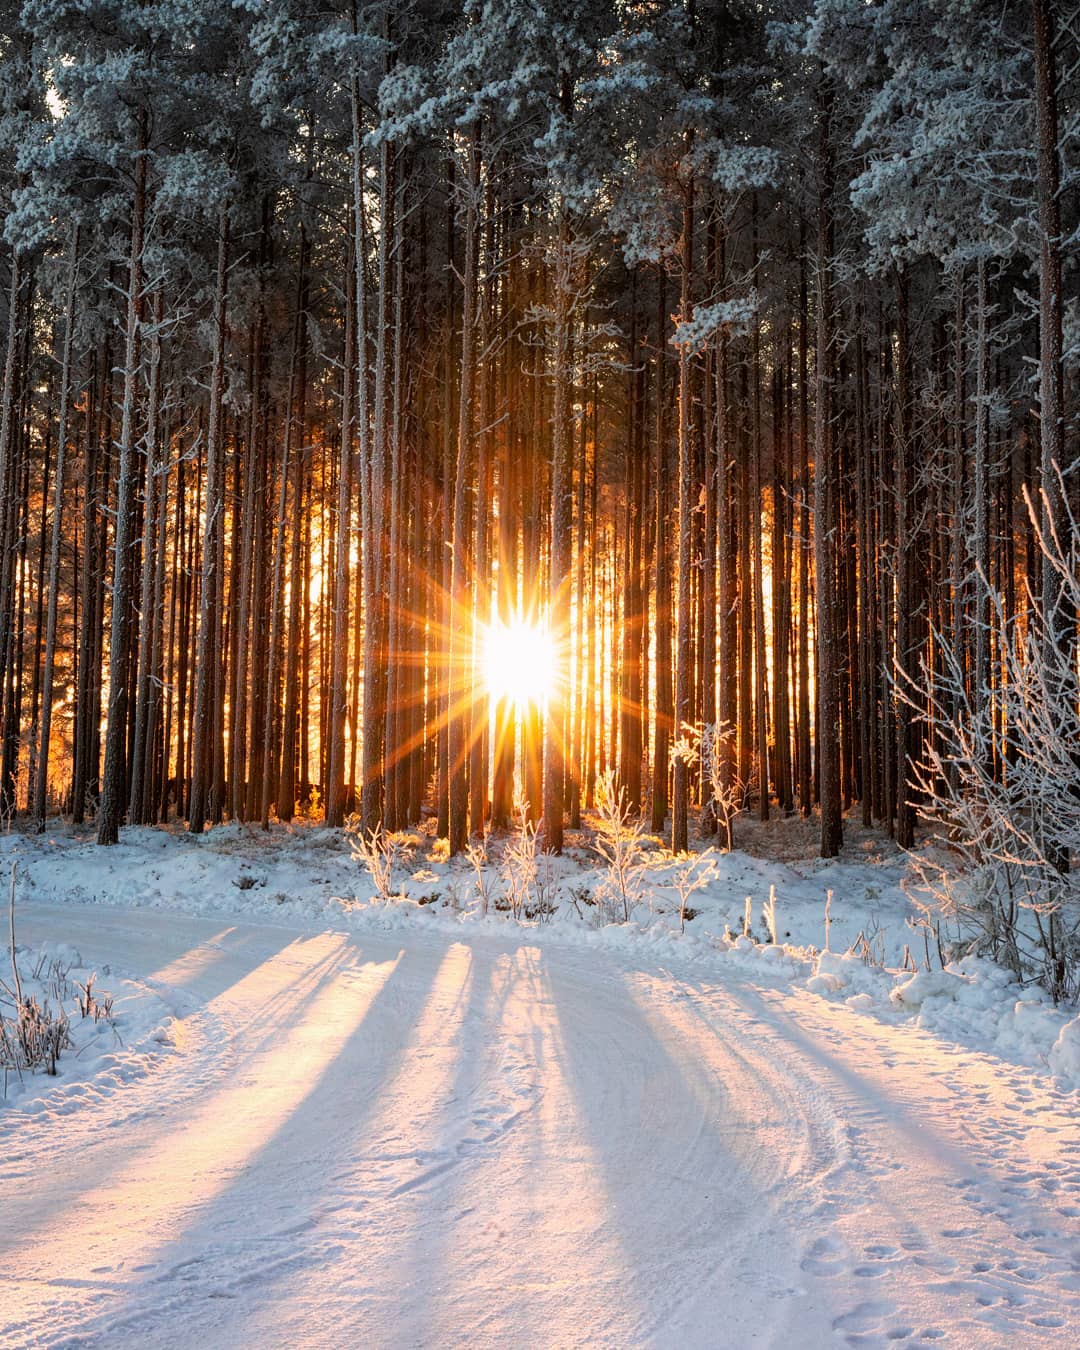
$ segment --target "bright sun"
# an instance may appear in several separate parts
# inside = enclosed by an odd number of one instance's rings
[[[555,649],[551,637],[544,629],[521,620],[515,620],[507,624],[495,623],[487,629],[484,647],[484,673],[489,692],[494,700],[510,699],[519,707],[543,704],[551,693],[556,679]]]

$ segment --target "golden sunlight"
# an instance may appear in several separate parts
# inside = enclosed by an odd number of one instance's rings
[[[483,669],[485,682],[492,698],[497,701],[505,699],[513,701],[519,708],[531,705],[542,706],[552,693],[556,682],[556,659],[554,642],[545,628],[516,618],[509,623],[496,622],[487,628],[484,644]]]

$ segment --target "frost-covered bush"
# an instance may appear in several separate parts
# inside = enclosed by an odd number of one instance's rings
[[[733,846],[732,824],[745,790],[735,774],[732,747],[734,729],[730,723],[707,723],[696,725],[686,724],[682,737],[673,746],[673,754],[692,767],[699,767],[708,793],[704,798],[703,813],[709,834],[719,830],[723,847],[729,851]]]
[[[355,819],[349,822],[347,829],[353,858],[365,868],[371,878],[378,900],[384,904],[398,897],[395,891],[395,870],[410,858],[414,850],[413,842],[407,834],[386,831],[381,825],[366,834]]]
[[[536,826],[529,820],[527,803],[519,799],[515,804],[516,826],[504,846],[499,868],[504,900],[514,920],[519,922],[524,915],[530,899],[537,872],[538,843]]]
[[[929,724],[926,755],[916,782],[941,849],[915,856],[916,873],[931,898],[923,902],[924,916],[945,954],[986,954],[1024,978],[1038,980],[1058,1002],[1080,995],[1080,874],[1073,868],[1080,851],[1080,726],[1078,722],[1074,621],[1058,627],[1065,637],[1051,640],[1040,601],[1030,594],[1026,614],[1009,620],[997,591],[980,575],[974,584],[987,586],[997,634],[997,677],[989,689],[973,689],[952,643],[938,634],[937,648],[945,667],[911,699]],[[1080,532],[1070,515],[1066,539],[1048,538],[1040,531],[1038,512],[1028,503],[1046,568],[1052,568],[1060,581],[1063,613],[1080,612]],[[956,923],[956,945],[941,940],[941,924]]]
[[[492,904],[492,879],[489,867],[489,831],[486,827],[482,837],[470,841],[466,848],[466,858],[474,872],[473,887],[480,904],[481,917],[487,917]]]
[[[697,854],[692,854],[682,860],[673,877],[672,884],[679,898],[680,931],[685,931],[685,925],[689,900],[692,895],[706,887],[717,875],[717,866],[712,848]]]
[[[602,876],[594,896],[600,917],[607,922],[629,922],[645,891],[646,851],[643,838],[644,828],[640,820],[632,816],[624,789],[616,786],[614,774],[609,770],[599,778],[596,789],[597,821],[595,846],[604,864]]]
[[[554,914],[556,885],[551,859],[540,851],[537,828],[529,819],[528,803],[518,794],[514,806],[516,826],[504,845],[499,868],[504,903],[515,922],[534,921],[544,924]]]
[[[5,1073],[41,1070],[50,1075],[55,1075],[58,1058],[71,1044],[69,1018],[62,1008],[54,1010],[48,1000],[39,1001],[33,996],[21,996],[16,1000],[13,1015],[0,1015],[0,1065]],[[3,993],[10,994],[5,985]]]
[[[95,975],[90,974],[82,981],[69,979],[72,965],[61,956],[44,951],[32,958],[15,946],[15,906],[16,872],[12,866],[8,932],[9,981],[0,978],[0,1068],[3,1072],[5,1096],[8,1074],[41,1071],[55,1076],[60,1055],[72,1046],[71,1022],[76,1013],[83,1019],[113,1023],[113,997],[94,988]],[[68,1002],[73,1004],[70,1010],[64,1006]]]

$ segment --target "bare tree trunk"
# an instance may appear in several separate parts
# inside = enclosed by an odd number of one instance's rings
[[[736,561],[733,548],[732,487],[733,468],[729,435],[728,384],[728,339],[725,332],[718,335],[715,362],[717,532],[719,545],[717,581],[720,603],[717,662],[718,711],[721,799],[717,824],[722,846],[729,849],[733,846],[733,814],[732,791],[736,771],[734,734],[737,650],[736,629]],[[725,273],[721,260],[721,279]]]
[[[154,301],[153,329],[149,343],[149,373],[145,445],[143,553],[139,593],[139,610],[141,617],[138,635],[135,704],[135,724],[131,762],[129,805],[129,818],[132,823],[146,824],[145,768],[148,707],[152,680],[153,596],[157,535],[153,528],[157,513],[159,467],[158,463],[159,431],[158,425],[161,383],[161,350],[160,329],[163,311],[161,289],[157,289]]]
[[[280,794],[280,743],[274,739],[280,708],[281,629],[284,604],[284,585],[286,510],[289,476],[293,458],[294,415],[300,347],[304,340],[303,331],[304,269],[302,265],[298,279],[288,386],[278,484],[278,497],[274,528],[274,543],[270,603],[270,625],[267,681],[262,734],[263,777],[261,814],[263,829],[269,829],[270,810]]]
[[[554,273],[554,322],[551,511],[551,543],[549,585],[549,623],[556,654],[556,684],[548,709],[544,753],[544,848],[560,854],[563,846],[570,694],[570,605],[573,511],[573,439],[569,413],[573,381],[572,356],[573,293],[575,262],[575,248],[567,206],[560,202]],[[569,78],[564,74],[560,94],[561,109],[568,120],[572,113],[572,92]]]
[[[364,169],[360,87],[358,76],[351,81],[351,165],[354,242],[353,254],[355,298],[357,464],[360,483],[361,563],[360,605],[364,626],[362,699],[357,699],[361,711],[353,726],[352,785],[355,791],[356,745],[361,744],[361,787],[359,804],[363,829],[370,832],[378,822],[378,779],[380,768],[378,738],[368,735],[369,718],[374,719],[376,703],[372,682],[376,656],[377,630],[374,621],[376,606],[376,544],[373,534],[372,473],[368,399],[366,235],[363,194]],[[353,4],[353,28],[356,32],[356,8]],[[358,639],[356,649],[358,658],[362,648]],[[361,615],[359,611],[354,618],[358,625]]]
[[[817,706],[816,733],[821,811],[821,856],[830,857],[837,855],[843,842],[840,777],[839,662],[835,589],[836,538],[839,527],[838,498],[831,421],[831,384],[830,380],[832,303],[831,288],[833,229],[831,205],[833,170],[829,131],[832,100],[831,91],[823,90],[819,101],[817,308],[817,334],[815,376],[815,442],[814,531],[817,613]]]
[[[981,719],[990,702],[990,656],[991,644],[990,621],[990,554],[989,517],[990,495],[989,451],[989,372],[987,267],[985,257],[979,257],[977,264],[977,316],[974,494],[975,517],[973,547],[974,561],[978,574],[975,583],[975,706]]]
[[[671,631],[672,605],[670,567],[668,481],[670,473],[667,441],[666,396],[664,374],[665,365],[666,277],[661,268],[658,278],[656,327],[657,353],[655,379],[656,434],[654,549],[655,625],[655,702],[651,826],[654,833],[660,833],[665,828],[668,809],[668,783],[670,748],[674,717],[673,694],[671,683]]]
[[[915,569],[915,478],[913,448],[910,443],[908,305],[908,283],[903,273],[897,273],[896,402],[896,641],[896,673],[902,692],[896,703],[896,800],[897,840],[901,847],[910,848],[914,842],[915,812],[913,799],[912,768],[915,758],[915,715],[908,698],[918,677]]]
[[[368,426],[366,312],[366,275],[362,248],[357,261],[357,324],[359,359],[358,410],[362,488],[364,595],[364,633],[361,798],[361,820],[364,831],[370,833],[382,822],[383,776],[381,701],[381,671],[386,655],[380,650],[382,631],[381,573],[383,564],[382,529],[384,512],[385,430],[385,319],[387,242],[384,216],[380,226],[378,304],[376,319],[376,363],[374,432]],[[363,220],[360,101],[358,82],[353,83],[353,157],[354,209]],[[385,203],[388,147],[384,145],[380,165],[380,201]]]
[[[1037,194],[1040,241],[1040,353],[1040,443],[1041,533],[1065,550],[1068,517],[1064,435],[1063,330],[1063,285],[1057,72],[1055,54],[1055,7],[1051,0],[1032,0],[1037,146]],[[1077,617],[1065,600],[1063,578],[1044,558],[1042,565],[1041,588],[1043,635],[1047,669],[1064,673],[1051,677],[1060,683],[1057,700],[1068,723],[1060,729],[1068,744],[1077,744],[1077,678],[1076,669]],[[1052,912],[1048,919],[1050,945],[1055,963],[1054,980],[1063,986],[1065,969],[1064,957],[1057,955],[1060,917]],[[1070,871],[1069,849],[1056,845],[1050,850],[1054,866],[1062,873]],[[1080,763],[1080,751],[1073,755]]]
[[[71,361],[80,243],[79,227],[77,222],[72,231],[65,300],[65,323],[62,350],[58,432],[49,559],[48,586],[49,593],[46,626],[38,762],[33,809],[33,821],[39,833],[45,829],[52,714],[59,590],[59,569],[64,493],[64,480],[69,410],[71,398]]]
[[[679,346],[679,436],[678,513],[679,526],[677,635],[676,644],[675,731],[677,739],[691,720],[691,674],[693,659],[691,643],[691,560],[693,529],[694,487],[694,461],[691,414],[691,354],[689,346],[684,343]],[[683,188],[682,219],[680,320],[689,324],[691,310],[691,286],[693,262],[694,202],[694,181],[690,178]],[[671,849],[677,854],[688,850],[688,765],[684,755],[676,755],[673,773]],[[692,139],[687,135],[687,151]]]
[[[289,569],[290,589],[285,655],[280,768],[276,798],[276,809],[279,820],[289,823],[293,818],[299,790],[297,764],[301,687],[301,639],[304,628],[302,619],[306,597],[309,591],[304,563],[308,513],[310,507],[308,463],[310,451],[307,442],[307,354],[306,323],[308,300],[307,235],[301,230],[301,285],[299,305],[300,333],[297,368],[295,418],[297,444],[292,467],[292,526]]]
[[[223,204],[220,211],[215,294],[215,335],[210,387],[210,401],[207,437],[207,465],[206,508],[203,537],[199,620],[196,650],[196,687],[192,734],[194,754],[194,767],[188,825],[192,833],[202,833],[210,804],[213,776],[215,674],[223,658],[220,641],[221,623],[218,537],[224,526],[224,453],[222,422],[229,239],[228,203]]]
[[[471,678],[474,689],[475,723],[471,738],[469,777],[470,827],[473,833],[482,832],[488,811],[489,708],[483,683],[482,652],[483,634],[491,616],[490,524],[492,461],[491,448],[495,371],[489,348],[492,301],[495,214],[489,191],[485,254],[483,287],[478,283],[478,350],[476,399],[480,428],[477,440],[475,550],[473,611],[474,615]]]
[[[799,511],[798,652],[798,789],[801,816],[808,818],[811,812],[813,791],[809,641],[810,615],[810,572],[812,553],[811,524],[811,482],[810,478],[808,397],[809,389],[808,360],[808,339],[809,317],[805,221],[800,217],[799,276],[799,318],[798,359],[800,470]]]
[[[10,770],[8,744],[17,731],[9,725],[9,709],[6,695],[8,668],[14,643],[14,615],[9,599],[14,571],[15,534],[13,511],[19,496],[15,482],[17,469],[16,388],[24,274],[21,255],[14,249],[12,253],[8,308],[8,327],[0,408],[0,754],[3,758],[3,768],[0,772],[0,807],[8,817],[15,811],[15,782]]]
[[[344,823],[345,803],[345,728],[347,706],[346,680],[348,665],[349,631],[349,605],[353,440],[353,411],[352,394],[356,362],[355,349],[355,293],[350,293],[346,301],[346,320],[342,388],[340,446],[338,472],[332,631],[332,652],[329,766],[326,817],[327,826],[340,827]],[[346,284],[354,266],[354,253],[357,246],[355,223],[347,260]]]
[[[468,832],[468,787],[466,773],[472,723],[472,692],[468,675],[472,646],[470,614],[469,547],[472,514],[469,503],[470,476],[473,462],[472,410],[475,369],[475,332],[477,253],[477,198],[479,191],[479,127],[474,123],[469,130],[463,294],[460,384],[455,475],[453,499],[453,548],[450,595],[452,608],[448,666],[450,684],[448,718],[449,849],[452,855],[464,850]]]
[[[1040,319],[1040,483],[1042,494],[1042,529],[1044,536],[1062,539],[1066,519],[1064,487],[1060,477],[1065,472],[1064,441],[1062,245],[1054,9],[1051,0],[1032,0],[1037,146],[1037,193],[1040,240]],[[1061,598],[1062,580],[1053,567],[1042,567],[1042,604],[1046,643],[1060,652],[1075,644],[1075,616],[1067,614]]]
[[[98,844],[109,845],[118,843],[120,821],[126,799],[126,763],[128,666],[130,658],[133,559],[132,554],[137,488],[134,458],[134,429],[140,361],[144,231],[147,189],[148,112],[144,107],[139,113],[139,134],[136,151],[128,285],[124,390],[119,451],[109,674],[109,699],[102,792],[98,823]]]

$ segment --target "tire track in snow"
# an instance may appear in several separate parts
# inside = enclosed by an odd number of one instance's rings
[[[692,1000],[718,1036],[749,1050],[761,1082],[790,1101],[793,1085],[807,1112],[820,1117],[819,1135],[833,1134],[838,1145],[830,1167],[795,1178],[786,1201],[792,1223],[809,1232],[802,1264],[804,1275],[833,1285],[835,1339],[861,1346],[959,1339],[966,1344],[1075,1345],[1080,1318],[1080,1231],[1065,1206],[1051,1213],[1040,1193],[1072,1194],[1076,1181],[1076,1099],[986,1056],[945,1045],[917,1029],[876,1023],[807,994],[697,985]],[[1008,1095],[1016,1085],[1033,1104],[1026,1132],[1006,1122],[1012,1108]]]
[[[228,934],[188,917],[64,910],[40,914],[44,935],[74,940],[88,956],[158,973],[165,955],[185,997],[204,1001],[218,1021],[209,1066],[182,1054],[163,1058],[161,1074],[58,1126],[28,1133],[18,1167],[48,1179],[61,1138],[64,1182],[0,1193],[6,1231],[23,1230],[5,1290],[0,1345],[501,1345],[808,1346],[954,1343],[975,1346],[1072,1346],[1080,1342],[1080,1153],[1075,1100],[1011,1067],[801,993],[751,984],[738,974],[625,971],[608,953],[504,945],[481,936],[456,949],[442,936],[417,933],[402,956],[396,937],[301,936],[245,924]],[[155,1161],[169,1189],[140,1214],[122,1175],[147,1172]],[[86,1249],[46,1245],[65,1206]]]

